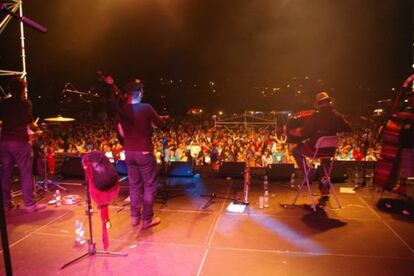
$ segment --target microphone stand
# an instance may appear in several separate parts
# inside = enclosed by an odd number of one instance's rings
[[[86,257],[95,255],[108,256],[127,256],[128,253],[117,252],[103,251],[98,251],[96,248],[96,244],[93,239],[92,218],[93,211],[90,193],[89,185],[94,185],[91,182],[92,170],[92,166],[89,162],[85,170],[86,185],[87,203],[87,208],[86,213],[88,217],[89,230],[88,251],[82,255],[70,261],[62,266],[59,270],[62,270],[68,266],[77,262]]]
[[[367,161],[367,154],[370,143],[369,139],[370,135],[369,136],[369,131],[367,131],[363,134],[362,138],[363,148],[363,155],[364,157],[362,162],[363,162],[362,172],[363,174],[362,178],[362,182],[356,186],[353,190],[356,191],[360,189],[364,188],[367,186],[366,179]]]
[[[4,208],[3,203],[0,203],[0,225],[1,237],[3,253],[4,264],[6,273],[6,275],[10,276],[13,275],[9,248],[8,237],[6,220],[4,212]],[[0,191],[0,199],[3,199],[3,193],[1,188]]]
[[[0,3],[0,11],[4,12],[4,13],[9,15],[24,23],[26,25],[32,28],[37,31],[42,33],[46,33],[48,31],[47,28],[36,22],[24,16],[20,16],[20,15],[14,12],[8,8],[6,6],[4,3]]]

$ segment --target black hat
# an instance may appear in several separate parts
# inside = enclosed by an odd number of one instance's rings
[[[138,92],[142,92],[144,85],[139,79],[136,79],[131,82],[127,83],[125,87],[125,91],[128,93]]]

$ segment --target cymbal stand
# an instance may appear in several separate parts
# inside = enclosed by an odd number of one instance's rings
[[[48,191],[50,187],[50,185],[52,185],[57,188],[66,192],[68,192],[68,189],[53,181],[49,179],[48,174],[48,169],[47,160],[46,149],[44,149],[41,154],[41,156],[43,163],[43,179],[37,182],[37,184],[35,188],[35,192],[36,191],[40,189],[44,191]]]

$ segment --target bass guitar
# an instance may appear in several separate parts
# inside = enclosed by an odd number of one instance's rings
[[[98,78],[105,83],[110,87],[113,94],[116,98],[116,100],[121,101],[125,101],[127,97],[126,96],[119,88],[115,83],[114,79],[110,76],[109,75],[105,76],[103,74],[101,71],[97,71]],[[119,115],[117,113],[116,118],[116,128],[117,138],[121,145],[124,145],[124,132],[121,124],[119,119]]]
[[[405,80],[395,99],[391,109],[391,115],[382,128],[380,134],[380,138],[382,138],[382,147],[379,160],[377,162],[374,173],[373,180],[373,184],[386,190],[391,191],[396,185],[398,176],[400,149],[399,145],[401,126],[401,119],[403,118],[404,114],[397,113],[397,109],[403,92],[414,79],[414,74]]]

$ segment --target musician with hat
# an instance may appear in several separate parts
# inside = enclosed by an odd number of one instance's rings
[[[316,143],[319,138],[323,136],[330,136],[335,135],[340,132],[349,132],[353,130],[350,124],[333,106],[333,98],[331,98],[327,92],[321,92],[317,94],[314,106],[316,110],[314,111],[309,120],[308,119],[303,127],[289,130],[290,135],[303,138],[303,142],[299,143],[293,151],[293,155],[298,166],[303,172],[303,163],[304,155],[308,156],[312,156],[314,152]],[[320,185],[321,193],[323,195],[327,195],[330,189]]]

